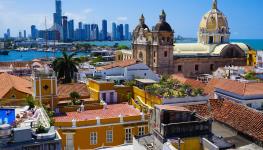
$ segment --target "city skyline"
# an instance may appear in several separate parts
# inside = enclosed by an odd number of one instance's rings
[[[75,19],[75,27],[79,21],[90,24],[94,23],[99,24],[99,28],[101,29],[101,20],[105,19],[108,20],[108,32],[111,32],[112,27],[111,26],[112,22],[116,22],[118,24],[124,24],[129,23],[131,32],[137,24],[140,16],[143,13],[146,19],[146,24],[150,27],[154,26],[158,21],[158,17],[162,8],[167,12],[167,20],[171,25],[174,30],[176,35],[181,35],[185,37],[196,37],[197,31],[202,15],[210,9],[211,7],[212,0],[202,0],[198,2],[191,0],[184,2],[179,0],[175,1],[169,1],[165,3],[156,1],[151,7],[147,7],[147,2],[127,1],[124,6],[119,4],[123,4],[120,0],[112,1],[91,1],[77,0],[73,2],[68,0],[62,0],[62,6],[63,10],[62,15],[68,16],[68,20]],[[53,0],[36,2],[32,0],[23,0],[23,2],[15,0],[5,0],[0,2],[0,11],[3,14],[0,18],[0,32],[1,38],[8,28],[10,28],[12,36],[18,36],[19,31],[23,32],[25,29],[30,32],[30,25],[35,24],[40,30],[44,28],[45,17],[47,17],[47,23],[49,28],[53,22],[53,14],[55,7]],[[232,38],[240,38],[259,39],[263,37],[263,32],[260,32],[263,25],[263,15],[260,15],[260,7],[263,3],[261,0],[254,0],[252,4],[251,1],[245,0],[233,3],[233,2],[225,0],[218,0],[219,9],[228,17],[231,35]],[[30,3],[31,5],[26,5]]]

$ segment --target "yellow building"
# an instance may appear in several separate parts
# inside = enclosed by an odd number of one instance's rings
[[[125,86],[121,85],[115,85],[114,82],[105,81],[99,80],[95,80],[89,79],[87,83],[88,88],[90,92],[90,98],[96,100],[103,100],[107,103],[114,103],[127,102],[129,97],[128,98],[129,93],[132,94],[132,88],[130,87]]]
[[[9,73],[4,73],[0,74],[0,105],[14,105],[16,106],[24,103],[25,102],[25,98],[31,95],[32,95],[32,85],[31,81],[28,80],[23,78],[8,74]]]
[[[131,143],[133,139],[133,136],[138,135],[142,136],[143,135],[148,134],[148,117],[132,106],[125,103],[120,104],[115,104],[106,106],[105,105],[103,109],[89,110],[81,112],[68,112],[65,116],[55,117],[55,125],[62,138],[62,144],[64,150],[85,149],[93,149],[98,147],[109,146],[115,146],[127,143]]]
[[[256,66],[257,62],[257,52],[254,50],[248,50],[247,53],[247,65],[250,66]]]

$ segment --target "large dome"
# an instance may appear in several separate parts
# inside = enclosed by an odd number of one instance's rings
[[[223,43],[228,42],[230,34],[228,24],[227,18],[224,15],[217,7],[217,0],[213,0],[213,2],[212,9],[203,16],[200,23],[199,28],[199,32],[198,41],[202,43],[210,44]]]

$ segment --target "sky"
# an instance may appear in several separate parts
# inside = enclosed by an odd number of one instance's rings
[[[63,15],[75,20],[75,27],[77,26],[77,22],[81,21],[84,23],[98,23],[101,27],[101,19],[108,19],[108,30],[111,31],[111,23],[113,22],[130,24],[130,30],[133,30],[135,26],[139,23],[139,18],[142,13],[144,14],[146,20],[146,24],[150,27],[154,26],[159,20],[159,15],[162,9],[164,9],[167,15],[167,21],[172,27],[176,35],[180,35],[184,37],[196,37],[199,24],[203,15],[211,9],[212,4],[212,0],[62,0],[62,5]],[[8,28],[11,28],[11,36],[18,36],[18,32],[26,29],[28,34],[30,34],[30,25],[35,24],[38,29],[44,29],[45,25],[45,18],[47,18],[47,26],[51,26],[53,21],[53,12],[55,12],[55,0],[0,0],[0,36],[2,37]],[[263,0],[218,0],[218,8],[227,16],[232,39],[263,39]]]

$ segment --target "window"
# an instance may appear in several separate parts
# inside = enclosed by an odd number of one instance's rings
[[[132,128],[126,128],[125,131],[125,139],[126,143],[131,143],[132,141]]]
[[[144,128],[145,130],[144,126],[142,126],[138,128],[138,134],[139,136],[143,136],[145,133]]]
[[[180,65],[178,65],[178,72],[182,72],[182,66]]]
[[[143,53],[141,51],[139,54],[139,58],[142,62],[143,58]]]
[[[214,69],[214,64],[210,64],[210,70],[213,71]]]
[[[213,42],[213,36],[209,36],[209,44],[212,44]]]
[[[154,50],[154,57],[156,57],[156,52]]]
[[[106,133],[106,142],[108,143],[112,143],[113,141],[113,131],[111,130],[107,130]]]
[[[221,43],[224,43],[224,38],[225,37],[221,36]]]
[[[195,65],[195,71],[198,71],[199,69],[199,65]]]
[[[114,92],[110,92],[110,103],[114,103]]]
[[[144,76],[147,76],[146,72],[145,74],[144,72]]]
[[[252,104],[250,103],[247,104],[248,107],[252,107]]]
[[[11,99],[15,99],[16,97],[17,96],[13,95],[12,94]]]
[[[97,143],[97,132],[91,132],[90,135],[90,144],[92,145],[96,145]]]
[[[154,60],[154,64],[156,62],[155,58]]]
[[[164,57],[167,57],[167,51],[164,52]]]
[[[102,93],[102,98],[105,102],[106,100],[106,93]]]
[[[66,134],[66,150],[74,150],[74,143],[73,134]]]

